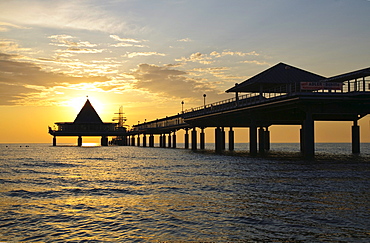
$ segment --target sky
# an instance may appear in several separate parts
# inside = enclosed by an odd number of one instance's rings
[[[0,0],[0,143],[47,143],[51,141],[47,128],[57,122],[72,122],[88,97],[104,122],[110,122],[122,105],[129,125],[180,113],[182,100],[185,109],[203,105],[203,94],[207,95],[206,104],[233,97],[224,91],[235,85],[280,62],[286,63],[320,75],[328,77],[364,68],[370,67],[370,1],[366,0],[167,0],[73,0],[50,1],[40,0]],[[350,122],[316,122],[316,142],[350,142]],[[287,126],[272,128],[272,142],[299,142],[298,127]],[[361,142],[370,142],[370,118],[365,116],[361,121]],[[237,137],[237,142],[247,142],[244,129]]]

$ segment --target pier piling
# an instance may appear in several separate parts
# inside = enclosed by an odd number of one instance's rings
[[[352,152],[353,154],[357,154],[360,153],[360,127],[358,126],[358,122],[356,119],[353,123],[352,130]]]
[[[254,122],[253,122],[249,128],[250,132],[249,133],[250,140],[249,138],[250,154],[251,155],[257,155],[257,127]]]
[[[204,127],[201,128],[200,139],[200,149],[203,150],[205,149],[205,136]]]
[[[232,127],[230,127],[229,132],[229,151],[234,151],[234,132]]]
[[[197,134],[196,127],[194,127],[191,133],[192,145],[192,150],[197,150]]]

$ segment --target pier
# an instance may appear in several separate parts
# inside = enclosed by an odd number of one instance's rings
[[[120,123],[109,123],[103,122],[97,113],[88,99],[84,105],[73,122],[59,122],[55,123],[56,129],[49,128],[49,132],[53,137],[53,146],[57,146],[57,136],[73,136],[78,137],[77,142],[77,146],[82,146],[84,136],[97,137],[101,137],[101,146],[108,146],[108,137],[121,137],[126,135],[126,128],[120,125]]]
[[[269,127],[273,125],[300,125],[300,141],[302,155],[306,158],[313,158],[315,153],[314,121],[352,121],[352,150],[354,154],[360,153],[360,129],[358,121],[370,113],[370,80],[366,78],[370,75],[370,68],[363,69],[327,78],[283,63],[280,63],[225,91],[236,95],[232,98],[186,110],[179,114],[134,125],[125,135],[126,145],[148,147],[154,147],[154,135],[159,135],[160,147],[176,148],[176,132],[181,129],[185,130],[184,140],[186,149],[190,148],[194,150],[205,148],[205,128],[213,127],[215,134],[215,151],[219,153],[225,150],[225,129],[229,130],[228,150],[234,151],[234,128],[244,127],[249,128],[249,151],[252,156],[264,153],[270,149],[270,134]],[[199,147],[197,143],[198,134],[200,139]]]

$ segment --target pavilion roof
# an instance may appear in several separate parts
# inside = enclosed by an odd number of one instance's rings
[[[87,100],[86,102],[78,114],[73,123],[76,124],[87,124],[85,123],[94,124],[101,124],[103,123],[101,119],[93,107],[88,99]]]
[[[279,63],[274,66],[258,74],[239,84],[237,84],[233,87],[227,90],[226,92],[259,92],[262,84],[263,89],[268,89],[278,85],[293,83],[304,82],[316,82],[327,78],[324,77],[311,72],[300,69],[284,63]]]

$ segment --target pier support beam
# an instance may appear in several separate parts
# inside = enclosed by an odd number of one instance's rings
[[[196,127],[194,127],[191,133],[192,145],[192,150],[197,150],[197,134]]]
[[[57,142],[56,137],[55,135],[53,138],[53,146],[56,146]]]
[[[163,134],[162,137],[162,148],[166,148],[166,134]]]
[[[307,112],[306,114],[306,118],[303,122],[302,128],[303,138],[303,155],[306,159],[310,159],[314,158],[315,149],[314,138],[314,121],[310,112]]]
[[[135,146],[135,137],[133,134],[131,137],[131,146]]]
[[[360,127],[358,126],[358,122],[356,119],[353,123],[352,130],[352,153],[355,154],[359,154],[360,152]]]
[[[265,154],[265,131],[263,127],[260,127],[258,130],[258,139],[259,149],[259,153],[263,154],[264,152]]]
[[[172,140],[171,131],[168,136],[168,148],[171,148],[171,138]]]
[[[184,143],[185,149],[188,149],[189,147],[189,139],[188,128],[185,128]]]
[[[82,136],[79,136],[77,142],[78,140],[78,146],[82,146]]]
[[[104,136],[102,136],[101,139],[101,146],[108,146],[108,137]]]
[[[205,149],[205,138],[204,127],[201,127],[200,140],[200,149],[203,150]]]
[[[304,152],[304,138],[303,140],[304,135],[303,130],[303,125],[300,130],[300,151],[302,155]]]
[[[176,143],[176,131],[174,131],[172,137],[172,148],[176,148],[177,144]]]
[[[215,149],[216,153],[221,153],[222,151],[222,132],[220,127],[217,127],[215,130]]]
[[[222,137],[221,138],[222,150],[225,150],[226,148],[225,140],[226,136],[225,138],[225,131],[223,126],[221,129],[221,133]]]
[[[140,134],[138,134],[137,141],[137,145],[139,148],[140,144]]]
[[[249,141],[250,151],[250,155],[254,156],[257,155],[257,128],[256,124],[251,124],[250,128],[248,129],[250,130],[249,135]]]
[[[146,134],[143,134],[143,147],[146,147],[147,145],[147,143]]]
[[[266,129],[264,133],[264,134],[265,150],[268,151],[270,151],[270,130],[269,132],[268,127],[266,127]]]
[[[150,134],[149,139],[149,147],[154,147],[154,135],[152,134]]]
[[[234,151],[234,132],[232,127],[230,127],[229,132],[229,137],[228,135],[229,139],[229,143],[228,141],[229,147],[229,151]]]
[[[160,134],[159,139],[159,147],[162,148],[163,146],[163,136],[164,135]]]

